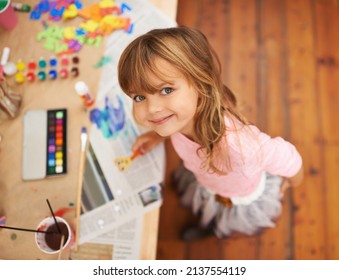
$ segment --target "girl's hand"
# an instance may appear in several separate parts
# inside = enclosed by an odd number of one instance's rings
[[[135,142],[132,147],[132,151],[134,152],[139,149],[141,149],[143,155],[144,154],[145,154],[152,150],[153,148],[159,144],[164,141],[164,139],[166,138],[162,137],[153,131],[149,131],[137,137],[136,141]]]

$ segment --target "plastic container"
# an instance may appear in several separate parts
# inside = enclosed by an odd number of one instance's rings
[[[7,0],[8,1],[0,1],[0,27],[1,27],[6,30],[9,30],[13,28],[17,25],[18,21],[18,18],[14,9],[11,4],[11,1]]]
[[[84,105],[85,107],[89,107],[93,105],[95,101],[91,96],[90,93],[88,86],[82,81],[77,81],[75,85],[75,89],[79,96],[83,99]]]

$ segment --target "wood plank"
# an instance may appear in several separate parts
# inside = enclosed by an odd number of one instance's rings
[[[258,93],[259,101],[258,124],[262,130],[272,136],[279,136],[286,137],[287,129],[286,109],[284,100],[286,89],[286,66],[284,52],[284,36],[283,3],[279,0],[263,0],[258,3],[259,7],[258,12],[258,19],[260,54],[260,59],[258,81]],[[266,230],[260,235],[258,259],[287,259],[291,258],[291,239],[292,235],[291,226],[291,200],[290,193],[286,193],[284,198],[282,208],[283,213],[277,222],[276,228]]]
[[[324,205],[326,209],[326,217],[325,215],[326,223],[326,259],[339,260],[339,221],[338,217],[339,209],[339,192],[338,183],[339,157],[339,146],[337,145],[335,146],[326,146],[325,151],[325,160],[324,162],[326,167],[325,174],[326,174],[325,181],[327,189],[326,194],[326,201]]]
[[[159,222],[158,224],[160,212],[158,209],[155,212],[154,210],[144,214],[143,221],[142,240],[139,259],[144,260],[152,260],[156,259],[157,238],[158,234]]]
[[[258,114],[257,97],[256,93],[257,87],[257,54],[258,52],[256,26],[256,1],[252,0],[232,0],[230,3],[230,17],[229,21],[230,29],[230,54],[228,65],[225,67],[229,69],[229,86],[236,94],[239,100],[240,108],[250,121],[255,122],[257,121]]]
[[[339,7],[336,8],[331,1],[317,1],[315,7],[315,15],[314,17],[316,25],[316,56],[318,76],[319,88],[318,98],[321,112],[324,141],[327,143],[335,144],[339,145],[339,124],[338,126],[339,112],[338,108],[339,104],[339,100],[338,89],[336,84],[339,79],[339,51],[338,53],[339,43],[338,29],[339,23]]]
[[[240,237],[234,237],[226,239],[224,241],[223,251],[224,259],[231,260],[253,260],[258,258],[257,252],[258,244],[258,237],[256,236],[252,236],[246,237],[242,236]]]
[[[158,243],[157,258],[155,259],[160,260],[181,260],[185,259],[186,245],[184,241],[176,239],[164,240],[160,239]]]
[[[338,122],[339,114],[338,110],[339,100],[337,92],[337,82],[339,79],[339,71],[338,66],[339,56],[338,52],[339,44],[339,39],[337,33],[337,26],[339,26],[339,10],[337,4],[330,0],[324,1],[317,1],[315,5],[315,11],[316,35],[317,39],[316,44],[316,56],[318,76],[318,97],[321,116],[321,123],[323,131],[323,137],[319,137],[318,141],[324,145],[324,172],[325,174],[324,185],[326,189],[326,200],[323,206],[325,210],[326,240],[326,259],[339,259],[339,221],[337,215],[339,212],[339,192],[337,182],[337,175],[339,168],[339,126]]]
[[[325,231],[324,214],[323,205],[325,192],[322,180],[322,151],[321,146],[316,140],[321,134],[319,123],[319,113],[317,101],[316,80],[316,71],[314,63],[314,36],[312,11],[311,2],[307,0],[286,0],[287,39],[288,65],[288,104],[290,111],[290,139],[298,148],[304,160],[304,165],[306,173],[303,183],[300,187],[293,190],[293,195],[295,207],[294,226],[294,239],[295,243],[294,252],[294,259],[323,259],[325,256]]]
[[[70,259],[73,260],[112,260],[113,246],[114,245],[104,244],[90,243],[87,243],[79,245],[79,249],[77,252],[71,251],[70,254]]]
[[[200,16],[201,14],[200,20],[197,26],[208,38],[209,42],[216,52],[220,61],[222,65],[222,76],[225,84],[228,84],[229,70],[227,67],[228,66],[229,56],[230,36],[229,32],[230,30],[229,17],[230,9],[230,0],[222,1],[218,1],[202,0],[201,3]]]
[[[215,236],[212,236],[201,240],[193,241],[188,243],[187,259],[204,260],[204,259],[208,260],[212,260],[223,259],[223,252],[220,247],[220,244],[222,244],[222,241]]]
[[[288,126],[286,117],[287,109],[284,102],[284,98],[286,91],[286,85],[285,81],[287,75],[286,70],[284,44],[285,44],[284,37],[284,16],[283,3],[278,0],[261,0],[260,2],[258,23],[260,32],[259,37],[260,51],[260,59],[258,81],[258,89],[259,105],[258,122],[265,131],[269,132],[271,136],[286,136]]]
[[[197,1],[193,0],[187,0],[181,1],[179,0],[178,3],[177,17],[177,21],[178,25],[184,25],[188,27],[199,27],[199,20],[201,20],[200,13],[200,6],[201,0]]]
[[[279,260],[292,259],[293,241],[292,235],[291,218],[291,200],[290,195],[286,194],[283,200],[282,209],[282,214],[276,222],[276,227],[274,228],[267,229],[260,234],[259,238],[258,247],[258,251],[256,259],[267,260]]]

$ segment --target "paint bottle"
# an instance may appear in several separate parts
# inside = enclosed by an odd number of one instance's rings
[[[64,68],[60,70],[59,74],[62,79],[66,79],[68,76],[68,70],[65,68]]]
[[[20,3],[13,3],[11,4],[15,11],[21,12],[25,12],[29,13],[31,11],[31,7],[28,5]]]
[[[57,71],[55,69],[51,69],[48,73],[51,80],[55,80],[57,77]]]
[[[79,96],[83,99],[84,105],[85,107],[89,107],[93,105],[95,100],[91,97],[88,86],[82,81],[77,81],[75,85],[75,89]]]

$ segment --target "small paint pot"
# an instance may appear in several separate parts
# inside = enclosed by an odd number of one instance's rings
[[[46,78],[46,73],[43,71],[39,71],[38,74],[38,79],[42,81],[44,81]]]
[[[35,74],[32,72],[28,72],[26,75],[27,80],[31,82],[33,82],[35,79]]]
[[[51,58],[50,61],[50,65],[51,67],[55,67],[57,64],[57,59],[55,58]]]
[[[49,71],[49,76],[51,80],[55,80],[57,77],[57,71],[53,69]]]
[[[38,66],[41,68],[45,68],[47,65],[46,61],[44,59],[40,59],[38,62]]]
[[[28,63],[28,69],[33,70],[35,70],[37,66],[35,62],[33,61],[32,61]]]
[[[76,56],[72,58],[73,65],[74,64],[78,64],[79,62],[79,57]]]
[[[16,66],[19,71],[23,71],[25,68],[25,63],[24,62],[20,60],[20,61],[17,62]]]
[[[77,67],[73,67],[71,70],[71,72],[70,72],[73,77],[77,77],[79,75],[79,71]]]
[[[20,84],[24,82],[24,74],[21,72],[19,72],[15,74],[15,81]]]
[[[69,62],[70,61],[66,58],[62,58],[61,61],[61,65],[64,66],[68,66]]]
[[[67,78],[68,76],[68,70],[66,69],[61,69],[59,73],[60,77],[63,79]]]

